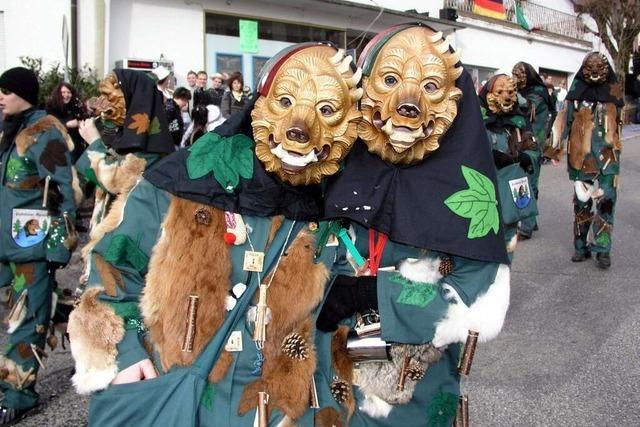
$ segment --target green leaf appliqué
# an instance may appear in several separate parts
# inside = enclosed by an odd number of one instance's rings
[[[437,285],[430,283],[417,282],[409,280],[397,273],[390,276],[390,281],[400,284],[403,286],[402,290],[397,299],[398,304],[412,305],[417,307],[424,308],[435,298],[437,290]]]
[[[245,135],[237,135],[227,138],[223,138],[214,133],[207,133],[196,141],[189,149],[190,153],[187,160],[187,168],[190,179],[197,179],[203,177],[212,172],[217,182],[228,192],[232,192],[238,185],[240,176],[248,180],[253,174],[253,141]]]
[[[213,399],[215,395],[215,386],[208,382],[207,383],[203,391],[201,402],[202,406],[206,408],[207,410],[211,411],[213,406]]]
[[[463,176],[469,188],[464,190],[459,191],[448,197],[444,202],[446,206],[456,214],[460,216],[471,220],[469,226],[467,238],[471,239],[485,237],[493,228],[494,234],[497,234],[499,229],[499,217],[498,213],[495,187],[492,181],[480,172],[465,166],[461,166]]]

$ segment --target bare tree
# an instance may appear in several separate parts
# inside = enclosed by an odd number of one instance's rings
[[[624,88],[624,81],[628,68],[630,59],[633,52],[633,42],[640,32],[640,0],[572,0],[576,12],[587,14],[595,21],[597,31],[589,30],[600,38],[614,61],[614,67],[619,80]]]

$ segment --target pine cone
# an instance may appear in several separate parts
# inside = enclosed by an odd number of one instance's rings
[[[336,402],[340,404],[344,404],[349,397],[350,393],[350,388],[348,383],[336,377],[332,382],[330,386],[330,390],[333,397]]]
[[[40,324],[38,324],[37,326],[36,324],[35,330],[37,334],[42,334],[46,332],[46,329],[44,325]]]
[[[195,210],[194,216],[197,223],[202,225],[209,226],[211,222],[212,218],[211,214],[208,208],[205,207],[201,207]]]
[[[413,381],[417,382],[421,380],[425,375],[426,374],[426,370],[424,366],[420,363],[413,361],[410,365],[407,370],[407,377]]]
[[[439,273],[444,277],[445,277],[452,273],[455,267],[454,261],[449,257],[442,257],[440,263],[438,270],[439,268]]]
[[[308,346],[306,341],[299,333],[295,332],[286,336],[283,341],[281,348],[284,353],[292,359],[303,360],[307,359],[309,356]]]

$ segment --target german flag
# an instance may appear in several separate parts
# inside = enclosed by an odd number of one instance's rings
[[[496,19],[506,19],[505,11],[504,6],[502,0],[474,0],[473,5],[473,13],[489,17]]]

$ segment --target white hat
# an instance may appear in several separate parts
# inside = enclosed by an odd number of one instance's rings
[[[161,65],[160,65],[151,72],[156,76],[156,77],[159,81],[164,79],[168,77],[171,73],[169,69]]]

